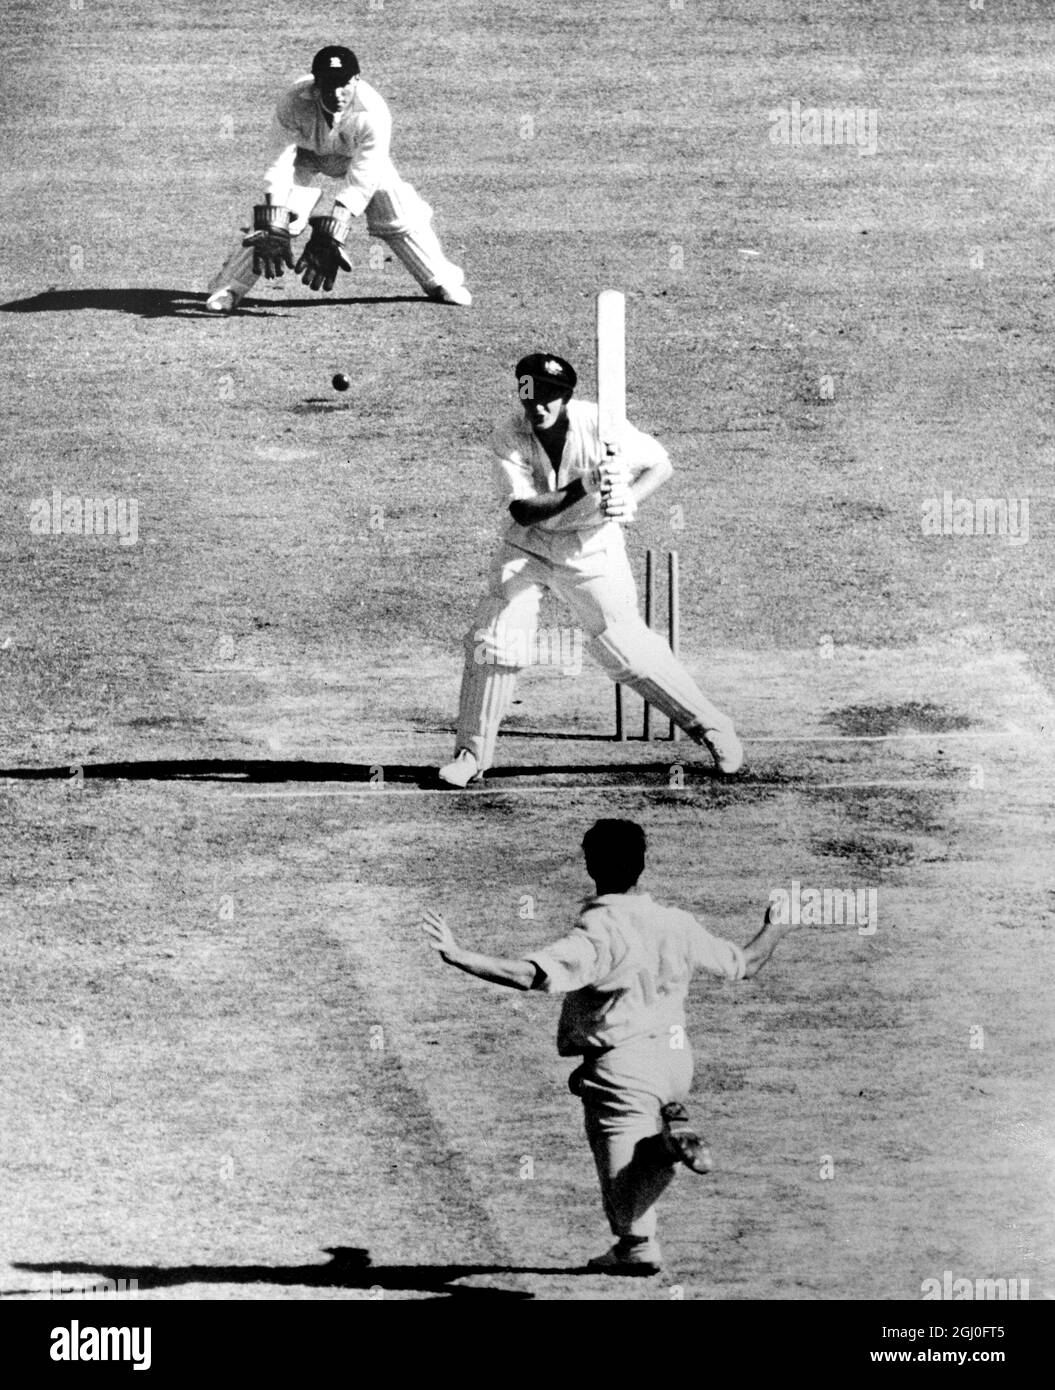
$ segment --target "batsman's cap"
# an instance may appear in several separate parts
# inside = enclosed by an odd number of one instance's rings
[[[523,357],[516,365],[515,374],[518,381],[526,377],[536,382],[548,383],[573,392],[577,384],[577,375],[573,367],[564,359],[554,354],[536,352]]]
[[[315,55],[312,64],[312,74],[316,82],[337,87],[345,86],[351,79],[359,74],[360,68],[355,54],[348,47],[338,46],[326,46]]]

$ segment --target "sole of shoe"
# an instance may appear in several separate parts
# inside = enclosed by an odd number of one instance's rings
[[[614,1262],[607,1264],[596,1262],[592,1260],[587,1263],[587,1268],[590,1272],[605,1275],[610,1277],[637,1278],[654,1277],[662,1272],[662,1266],[654,1263],[636,1262]]]
[[[684,1109],[679,1105],[675,1110],[673,1106],[662,1112],[664,1136],[671,1156],[695,1173],[702,1175],[709,1173],[714,1166],[708,1146],[692,1126]]]
[[[430,293],[429,297],[439,303],[464,307],[472,307],[472,294],[465,287],[440,287]]]

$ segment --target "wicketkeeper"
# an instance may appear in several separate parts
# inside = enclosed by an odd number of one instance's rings
[[[264,201],[255,207],[252,232],[240,239],[209,287],[208,310],[232,314],[261,275],[273,280],[292,268],[310,290],[332,291],[339,271],[352,269],[345,249],[351,221],[365,212],[369,234],[384,241],[431,299],[464,306],[472,303],[462,270],[447,259],[431,224],[432,209],[398,173],[389,155],[392,121],[388,106],[379,93],[359,76],[359,61],[350,49],[332,45],[315,54],[311,75],[300,78],[277,103],[273,154],[264,179]],[[321,196],[321,178],[337,183],[329,214],[310,216]],[[312,233],[295,263],[291,244],[309,225]]]
[[[628,685],[710,751],[722,774],[735,774],[743,765],[743,752],[731,719],[707,699],[661,635],[651,630],[638,613],[636,588],[626,551],[623,526],[632,521],[640,504],[673,475],[668,454],[655,439],[626,424],[618,454],[600,440],[597,404],[571,399],[578,379],[573,366],[553,353],[533,353],[519,360],[515,369],[521,408],[492,438],[495,484],[510,521],[492,566],[489,588],[464,639],[465,651],[454,759],[438,771],[440,782],[463,789],[492,766],[497,735],[527,653],[534,652],[542,591],[549,588],[569,605],[593,653],[614,681]]]
[[[487,981],[516,988],[564,995],[558,1030],[558,1054],[583,1058],[568,1083],[583,1104],[586,1132],[598,1170],[604,1209],[617,1244],[589,1262],[589,1268],[609,1275],[650,1275],[659,1272],[663,1261],[657,1237],[656,1203],[675,1176],[679,1162],[698,1174],[710,1171],[711,1156],[684,1108],[692,1083],[693,1054],[685,1029],[684,1002],[695,969],[736,982],[754,977],[792,926],[773,921],[768,908],[761,931],[743,948],[709,933],[688,911],[659,904],[635,887],[644,867],[646,842],[642,827],[628,820],[600,820],[585,834],[582,849],[597,895],[585,903],[576,926],[568,935],[519,959],[494,957],[462,949],[441,913],[427,910],[422,926],[445,962]]]

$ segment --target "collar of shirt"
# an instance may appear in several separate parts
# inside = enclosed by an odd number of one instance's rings
[[[611,906],[618,904],[629,898],[637,905],[645,906],[651,903],[651,898],[649,893],[634,888],[626,892],[612,892],[593,896],[585,900],[584,907],[589,907],[598,905]]]

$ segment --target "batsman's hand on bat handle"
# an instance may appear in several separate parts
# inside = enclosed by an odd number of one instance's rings
[[[444,915],[434,909],[425,909],[422,920],[422,929],[429,938],[428,944],[435,950],[444,955],[457,952],[458,945]]]
[[[286,207],[273,204],[268,196],[265,203],[254,207],[254,231],[242,241],[244,246],[253,248],[253,273],[271,279],[280,278],[286,268],[292,269],[294,265],[289,228],[290,214]]]
[[[602,491],[601,509],[606,518],[617,521],[624,525],[630,524],[635,520],[638,507],[637,500],[629,485],[619,485]]]
[[[614,486],[629,485],[632,479],[630,468],[621,458],[618,445],[606,445],[606,456],[604,461],[590,470],[583,477],[584,488],[589,493],[603,493]]]
[[[294,269],[296,274],[302,274],[302,283],[313,291],[323,290],[327,292],[332,290],[339,270],[351,271],[352,267],[344,249],[350,223],[350,215],[313,216],[309,221],[312,233]]]

